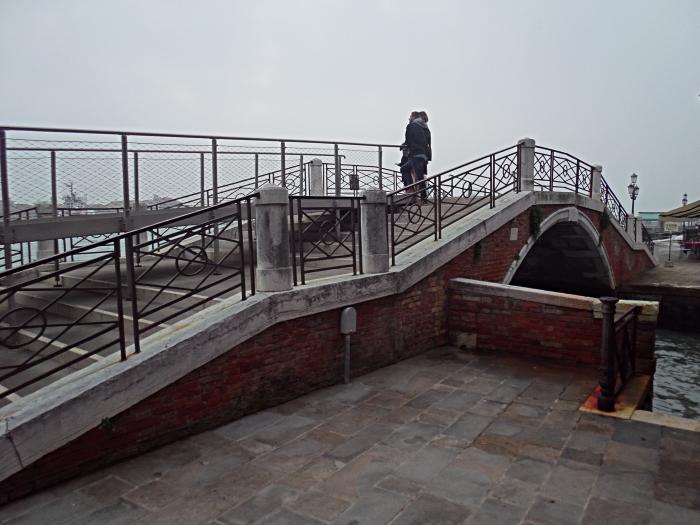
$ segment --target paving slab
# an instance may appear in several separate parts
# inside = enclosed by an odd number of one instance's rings
[[[65,523],[227,525],[246,523],[286,525],[353,524],[524,524],[537,525],[579,523],[700,523],[700,433],[688,430],[692,425],[664,427],[661,421],[618,420],[578,411],[578,400],[587,386],[596,383],[597,371],[520,359],[492,352],[480,353],[441,348],[352,380],[351,385],[337,385],[188,438],[62,484],[0,508],[0,524],[61,524]]]

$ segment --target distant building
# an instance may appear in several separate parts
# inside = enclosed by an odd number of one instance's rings
[[[655,211],[648,211],[644,212],[638,212],[637,216],[645,227],[652,237],[657,236],[663,233],[663,224],[660,218],[660,214],[663,212]]]

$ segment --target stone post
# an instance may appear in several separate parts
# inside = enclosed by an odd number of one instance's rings
[[[315,158],[310,161],[309,168],[309,196],[324,196],[325,192],[326,186],[323,174],[323,165],[321,159]]]
[[[54,241],[50,239],[46,239],[37,241],[36,259],[41,259],[49,257],[55,255],[54,245]]]
[[[518,141],[519,159],[519,163],[518,170],[520,178],[520,191],[534,191],[534,166],[535,140],[530,138],[525,138]]]
[[[289,205],[287,188],[266,184],[258,189],[259,196],[255,201],[255,212],[257,240],[256,250],[257,258],[256,278],[257,290],[265,292],[285,291],[292,288],[293,278],[291,262],[288,221],[288,211]]]
[[[592,177],[591,181],[592,187],[592,193],[591,195],[594,200],[602,200],[601,188],[602,188],[602,165],[592,165]]]
[[[383,273],[389,271],[389,250],[387,232],[387,194],[384,190],[368,189],[360,192],[360,196],[365,198],[361,201],[362,266],[364,274]]]

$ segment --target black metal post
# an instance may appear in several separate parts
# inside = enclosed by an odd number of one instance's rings
[[[122,361],[127,360],[125,335],[124,318],[123,305],[122,282],[120,258],[120,241],[118,238],[114,243],[115,278],[116,282],[117,320],[119,336],[120,357]]]
[[[597,404],[598,409],[605,412],[613,412],[615,408],[616,364],[615,339],[615,329],[614,322],[616,306],[618,299],[613,297],[601,297],[602,315],[601,358],[601,363],[599,371],[599,383],[601,391]]]
[[[383,153],[382,146],[378,146],[378,164],[379,190],[383,189],[383,170],[382,166],[383,160]]]
[[[489,170],[490,174],[489,178],[490,196],[490,208],[495,208],[495,158],[493,154],[489,158]]]
[[[7,157],[6,134],[5,130],[0,130],[0,175],[2,199],[2,206],[4,230],[3,231],[4,257],[4,270],[12,269],[12,256],[11,252],[12,236],[10,225],[10,215],[11,211],[9,193],[9,187]]]
[[[52,217],[56,219],[58,215],[57,177],[57,165],[56,152],[52,150],[50,154],[51,184],[52,213]],[[59,269],[59,260],[55,258],[54,265],[54,270],[56,273],[54,279],[54,287],[60,287],[61,285],[60,277],[58,273]],[[59,252],[59,241],[57,238],[53,240],[53,255],[57,255]]]
[[[208,205],[205,201],[205,192],[206,194],[205,185],[205,160],[204,153],[200,153],[200,206],[205,207]]]
[[[128,235],[125,239],[125,251],[128,297],[131,303],[132,326],[134,342],[134,347],[135,353],[140,353],[139,315],[137,294],[136,289],[136,278],[134,266],[133,253],[134,249],[132,236]]]
[[[219,201],[218,188],[218,148],[217,139],[213,138],[212,141],[212,169],[213,191],[213,205],[217,205]],[[220,253],[220,245],[218,237],[219,235],[219,225],[218,222],[213,225],[214,245],[214,254],[215,268],[214,275],[219,275],[218,268]]]
[[[554,152],[550,150],[550,167],[549,188],[549,192],[553,191],[554,187]]]
[[[299,191],[300,191],[299,195],[302,196],[304,195],[304,156],[300,154],[299,161]]]
[[[576,164],[576,168],[575,189],[575,194],[578,194],[579,190],[580,180],[579,182],[580,174],[580,160],[577,159]]]
[[[260,187],[259,180],[259,154],[255,152],[254,159],[255,180],[255,187],[256,189]]]
[[[252,220],[251,197],[246,197],[247,221],[248,243],[250,251],[250,269],[251,273],[250,277],[251,287],[251,295],[255,295],[255,289],[256,285],[255,280],[256,256],[254,243],[253,239]]]
[[[286,188],[286,146],[284,141],[280,142],[281,154],[281,186]]]
[[[341,176],[340,169],[341,171],[340,165],[339,148],[337,142],[334,146],[335,175],[335,195],[340,197],[341,191]]]
[[[123,211],[125,222],[124,227],[127,232],[131,228],[129,223],[128,225],[128,218],[130,214],[129,187],[129,167],[128,144],[128,138],[126,134],[121,134],[122,175],[123,197]]]

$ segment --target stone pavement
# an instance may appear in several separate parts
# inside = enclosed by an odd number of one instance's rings
[[[444,347],[355,379],[349,386],[338,385],[158,449],[0,508],[0,523],[14,524],[290,524],[418,524],[588,524],[608,521],[616,525],[653,523],[674,524],[700,523],[700,434],[580,413],[577,406],[595,386],[595,371],[560,367],[501,355],[468,353]]]

